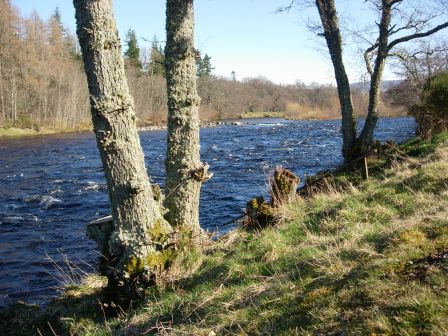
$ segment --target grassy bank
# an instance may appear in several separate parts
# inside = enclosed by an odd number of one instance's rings
[[[81,132],[90,130],[89,126],[85,126],[75,129],[70,129],[48,128],[40,127],[39,130],[27,128],[18,128],[14,127],[4,128],[0,127],[0,138],[17,138],[35,136],[39,135],[60,134],[66,133]]]
[[[266,118],[283,118],[285,117],[285,113],[279,112],[246,112],[240,116],[243,119],[247,119]]]
[[[87,283],[69,288],[64,295],[43,311],[35,307],[18,304],[0,314],[0,329],[11,335],[38,334],[37,328],[42,335],[62,334],[83,335],[254,335],[447,335],[448,329],[448,133],[427,142],[412,140],[393,153],[371,163],[371,178],[363,183],[356,174],[340,174],[324,191],[311,197],[301,198],[279,210],[281,221],[278,226],[258,232],[233,231],[209,246],[199,269],[187,278],[166,283],[163,287],[149,289],[145,298],[114,318],[106,318],[101,291],[103,282],[96,277],[89,278]]]

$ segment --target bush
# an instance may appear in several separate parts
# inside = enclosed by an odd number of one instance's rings
[[[439,133],[448,129],[448,72],[441,72],[428,79],[421,94],[421,104],[412,106],[409,113],[414,116],[418,125],[417,134],[423,137],[430,137],[434,134]]]

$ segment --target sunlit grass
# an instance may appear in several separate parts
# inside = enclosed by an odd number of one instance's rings
[[[284,118],[285,114],[281,112],[246,112],[240,116],[244,119],[261,118]]]
[[[280,209],[281,222],[278,226],[251,233],[236,229],[210,245],[200,267],[191,275],[156,288],[148,289],[146,296],[118,317],[105,319],[101,306],[101,289],[95,289],[75,295],[69,293],[51,305],[34,323],[44,325],[47,318],[63,333],[77,335],[133,335],[148,334],[173,335],[447,335],[448,331],[448,194],[447,186],[448,156],[447,136],[443,135],[431,142],[411,141],[401,148],[401,157],[396,160],[377,161],[371,179],[362,183],[356,175],[342,174],[336,178],[335,187],[307,198],[299,198],[291,204]]]

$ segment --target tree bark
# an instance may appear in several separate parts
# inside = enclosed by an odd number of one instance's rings
[[[137,283],[136,279],[144,281],[152,281],[157,271],[167,266],[170,258],[169,238],[172,228],[164,219],[154,197],[144,162],[144,156],[137,131],[133,99],[130,95],[125,75],[120,42],[113,13],[112,0],[73,0],[76,11],[77,33],[82,51],[90,96],[92,118],[98,147],[106,177],[112,211],[113,223],[112,231],[104,237],[93,229],[89,232],[98,242],[99,246],[106,246],[112,268],[107,272],[111,285],[124,284],[127,289]]]
[[[202,179],[207,177],[207,166],[202,165],[200,159],[199,120],[199,107],[200,99],[197,93],[196,78],[196,62],[197,52],[194,48],[194,17],[193,0],[167,0],[166,19],[166,26],[167,38],[165,52],[165,66],[167,82],[168,106],[168,124],[166,170],[166,196],[165,205],[168,210],[167,218],[171,225],[178,227],[182,226],[187,227],[192,231],[199,231],[199,198]]]
[[[316,0],[316,5],[318,9],[326,41],[330,54],[334,69],[341,109],[342,123],[343,149],[343,154],[346,161],[350,161],[353,157],[353,152],[356,136],[356,132],[355,123],[353,117],[353,106],[351,96],[350,85],[343,61],[342,52],[342,40],[339,25],[339,21],[334,0]]]
[[[363,129],[357,140],[356,148],[357,154],[361,154],[367,152],[372,144],[374,131],[379,117],[378,112],[378,107],[380,99],[380,87],[386,59],[389,51],[388,46],[389,28],[391,20],[392,2],[391,0],[382,0],[382,11],[381,20],[379,26],[379,34],[377,52],[376,58],[371,76],[369,95],[368,113],[365,122]]]

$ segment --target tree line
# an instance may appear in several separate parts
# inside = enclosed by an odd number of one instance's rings
[[[28,17],[24,17],[14,8],[9,0],[0,0],[0,125],[4,127],[13,126],[38,129],[43,126],[59,129],[85,129],[91,127],[89,112],[89,97],[79,45],[74,35],[62,24],[60,11],[56,9],[54,13],[48,20],[43,20],[35,11]],[[335,86],[315,84],[306,85],[300,82],[288,85],[278,85],[262,77],[237,80],[235,72],[231,78],[216,77],[213,73],[212,58],[206,54],[202,55],[198,52],[196,57],[198,93],[201,98],[200,113],[201,120],[207,121],[240,117],[248,112],[279,112],[288,117],[298,119],[332,119],[340,117],[337,90]],[[164,47],[155,36],[148,48],[141,48],[136,32],[130,29],[126,35],[124,45],[125,70],[131,93],[134,99],[139,126],[166,124],[167,112],[167,103]],[[352,91],[356,115],[363,116],[368,99],[365,92]],[[381,102],[381,115],[388,116],[403,113],[403,109],[398,104],[390,105],[390,99],[385,98]]]

